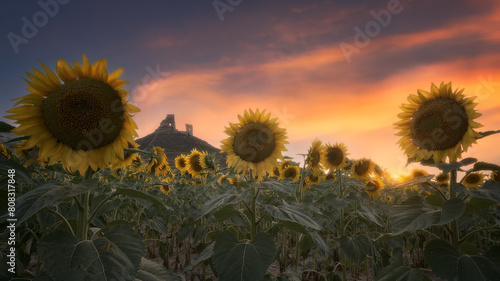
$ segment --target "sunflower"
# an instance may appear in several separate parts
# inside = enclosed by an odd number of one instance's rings
[[[106,59],[100,59],[92,65],[83,54],[83,64],[73,61],[73,68],[63,59],[57,59],[56,74],[46,66],[40,63],[45,73],[33,68],[33,74],[27,73],[28,79],[24,79],[29,85],[27,89],[30,94],[20,97],[14,106],[19,106],[6,111],[13,114],[5,117],[16,121],[20,125],[12,130],[15,134],[30,136],[30,148],[36,146],[40,148],[38,158],[43,159],[50,157],[49,165],[60,161],[65,168],[71,171],[78,170],[82,175],[89,167],[96,171],[98,167],[103,169],[124,158],[124,149],[134,142],[134,138],[138,136],[136,132],[137,126],[129,114],[141,111],[136,107],[126,102],[128,92],[120,88],[128,82],[118,79],[123,69],[118,69],[108,75]]]
[[[369,159],[364,158],[357,161],[353,164],[352,171],[352,176],[357,179],[361,180],[369,178],[374,171],[374,167],[375,165],[373,161]]]
[[[314,184],[320,184],[323,176],[320,171],[314,171],[304,179],[308,182],[307,183],[311,185]]]
[[[217,181],[218,184],[221,185],[226,182],[229,183],[229,181],[224,174],[219,174]]]
[[[484,174],[483,174],[479,172],[474,172],[467,174],[463,180],[462,179],[462,183],[467,189],[475,188],[479,187],[484,181]]]
[[[192,175],[190,176],[195,177],[200,176],[204,168],[201,163],[201,159],[204,159],[205,153],[199,152],[195,147],[191,152],[191,154],[186,157],[187,165],[187,171]]]
[[[277,118],[270,119],[270,114],[266,114],[265,110],[261,112],[257,109],[255,112],[250,109],[249,111],[245,110],[244,115],[238,115],[239,123],[230,123],[230,127],[226,127],[225,133],[230,136],[222,141],[221,152],[227,153],[227,165],[232,168],[238,173],[246,174],[251,168],[253,178],[261,179],[267,173],[271,173],[274,167],[278,165],[277,160],[283,158],[282,152],[286,151],[285,144],[289,142],[286,141],[286,130],[278,127]]]
[[[490,179],[494,181],[500,181],[500,171],[492,171],[491,176],[490,174]]]
[[[418,161],[425,159],[433,158],[435,163],[444,162],[448,157],[450,162],[457,161],[461,156],[462,151],[466,151],[481,135],[474,130],[483,126],[473,120],[482,115],[474,110],[477,104],[473,102],[476,97],[468,98],[462,94],[463,90],[459,90],[452,91],[452,87],[451,82],[447,84],[441,83],[439,88],[432,83],[430,92],[419,90],[417,91],[418,95],[411,95],[407,98],[410,104],[402,104],[401,109],[404,111],[397,116],[402,119],[394,124],[399,131],[396,135],[401,136],[401,138],[398,142],[401,147],[409,158],[414,158]]]
[[[346,163],[344,167],[343,168],[344,171],[350,171],[352,169],[353,161],[349,160],[351,159],[346,158]]]
[[[126,151],[124,154],[124,158],[115,162],[112,166],[113,169],[131,166],[134,161],[138,156],[140,159],[139,153],[135,152]],[[129,143],[128,146],[129,149],[134,149],[139,147],[140,146],[134,143]]]
[[[373,198],[380,195],[380,190],[384,188],[384,184],[380,179],[376,178],[375,178],[368,181],[366,183],[367,189],[363,190],[370,196],[368,197]]]
[[[325,180],[332,180],[332,182],[335,182],[337,180],[336,176],[334,172],[330,172],[325,176]]]
[[[331,171],[341,168],[343,168],[346,164],[347,148],[343,143],[336,143],[335,145],[331,145],[328,143],[329,144],[325,144],[324,149],[323,166]]]
[[[152,173],[156,176],[162,175],[167,173],[170,171],[169,164],[167,161],[167,157],[164,152],[164,149],[160,147],[153,147],[152,151],[156,156],[151,158],[150,162],[149,163],[146,168],[147,173]]]
[[[216,169],[216,164],[214,156],[210,155],[205,151],[202,154],[201,158],[200,156],[200,165],[201,165],[203,169],[207,169],[211,172],[215,171]]]
[[[384,178],[386,176],[384,170],[377,164],[375,164],[374,167],[374,171],[376,176],[380,178]]]
[[[291,178],[295,183],[300,177],[300,170],[298,166],[294,165],[290,165],[283,171],[282,171],[279,179],[282,180],[287,178]]]
[[[131,165],[128,167],[134,172],[138,172],[142,170],[143,168],[142,160],[140,155],[138,153],[137,155],[133,157]]]
[[[321,141],[317,139],[312,142],[311,147],[309,150],[306,161],[307,161],[307,165],[308,169],[315,170],[321,170],[322,166],[321,167],[321,163],[324,157],[324,148]]]
[[[186,156],[183,154],[181,154],[175,158],[175,167],[180,171],[186,171],[187,169],[187,165]]]
[[[3,156],[10,159],[11,157],[10,153],[9,153],[7,148],[1,141],[0,143],[0,155],[4,155]]]
[[[270,176],[277,177],[279,178],[280,176],[280,168],[281,167],[278,166],[274,167],[272,173],[271,172]]]
[[[426,176],[428,176],[428,172],[424,171],[426,170],[419,169],[415,169],[413,170],[412,170],[411,174],[411,178],[416,178]]]
[[[236,188],[238,185],[239,181],[237,177],[232,177],[234,178],[228,178],[229,183],[235,186]]]
[[[283,172],[288,166],[292,165],[292,163],[290,161],[286,160],[287,161],[283,161],[279,162],[278,166],[277,166],[279,170],[279,173]]]
[[[448,184],[450,179],[450,175],[449,173],[445,174],[441,173],[435,177],[435,181],[439,184],[441,185]]]
[[[170,186],[168,185],[161,185],[160,190],[163,194],[168,195],[172,190]]]

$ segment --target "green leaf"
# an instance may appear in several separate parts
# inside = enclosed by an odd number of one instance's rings
[[[289,221],[279,221],[278,223],[273,226],[274,227],[279,227],[279,228],[283,227],[295,232],[300,233],[304,235],[308,235],[308,231],[307,231],[306,227],[298,223]]]
[[[311,237],[313,242],[325,259],[328,258],[329,254],[329,248],[327,243],[319,233],[315,231],[311,231],[309,234]]]
[[[476,158],[466,158],[458,162],[446,163],[441,163],[434,165],[438,168],[445,174],[446,174],[452,171],[453,170],[457,170],[464,166],[470,165],[478,161],[477,160]]]
[[[5,122],[1,121],[0,122],[0,132],[9,132],[13,129],[15,128],[15,127]]]
[[[384,221],[374,208],[368,208],[368,207],[364,205],[360,205],[360,209],[357,212],[360,216],[368,221],[373,223],[379,226],[384,226]]]
[[[16,161],[12,159],[0,159],[0,174],[3,175],[7,175],[9,169],[14,169],[15,171],[15,176],[16,180],[21,179],[27,183],[28,183],[32,184],[33,182],[30,172],[27,171],[26,168]]]
[[[323,228],[316,222],[297,205],[293,205],[283,202],[279,207],[269,204],[264,206],[265,211],[271,216],[276,219],[281,220],[295,222],[299,224],[316,230],[320,230]]]
[[[491,261],[492,262],[499,268],[500,268],[500,245],[494,245],[484,253],[484,257]]]
[[[416,230],[423,229],[437,225],[443,225],[459,218],[464,213],[465,205],[461,199],[457,198],[453,198],[444,202],[441,208],[437,209],[432,209],[423,205],[422,199],[418,196],[414,196],[403,202],[402,205],[393,206],[389,213],[392,221],[393,235],[398,235],[407,232],[412,232]]]
[[[77,185],[67,185],[63,186],[59,185],[54,182],[50,182],[31,190],[18,198],[16,209],[16,215],[18,218],[17,224],[20,224],[28,219],[44,208],[51,206],[57,206],[62,201],[67,198],[87,192],[94,188],[98,182],[97,180],[91,180],[89,181],[83,182]]]
[[[152,218],[144,217],[143,220],[146,226],[159,232],[160,233],[167,235],[168,233],[168,223],[165,218],[165,217],[160,216],[156,216]]]
[[[484,162],[477,162],[470,171],[467,172],[486,170],[495,171],[500,171],[500,166],[495,164]]]
[[[369,253],[372,246],[371,240],[367,237],[363,235],[359,235],[359,236],[355,238],[343,236],[339,239],[340,248],[342,252],[350,261],[358,265],[364,260]]]
[[[75,236],[65,231],[58,229],[43,237],[38,245],[38,253],[46,271],[53,281],[74,280],[93,280],[97,281],[118,280],[134,280],[142,257],[145,252],[145,247],[141,236],[134,231],[130,226],[123,224],[115,225],[105,230],[102,235],[92,240],[81,240]]]
[[[465,243],[460,244],[459,248],[459,252],[462,254],[473,255],[479,255],[479,253],[476,248],[473,244],[468,242],[463,242]]]
[[[142,258],[137,272],[137,276],[135,277],[134,281],[181,281],[181,279],[177,276],[168,270],[163,266],[147,259]]]
[[[448,243],[442,240],[432,240],[424,247],[424,256],[429,266],[436,275],[445,280],[453,280],[466,281],[470,280],[479,281],[492,281],[497,280],[500,275],[500,270],[493,262],[482,256],[472,255],[460,255],[460,253]]]
[[[235,194],[234,191],[231,191],[214,197],[205,202],[201,209],[197,219],[198,219],[215,210],[219,208],[230,204],[234,204],[240,202],[245,199],[248,198],[248,190],[245,190],[245,191],[239,194]]]
[[[396,248],[392,256],[391,256],[389,265],[378,272],[375,280],[380,281],[423,281],[423,273],[418,269],[413,269],[407,266],[403,266],[403,257],[401,248]]]
[[[458,192],[467,194],[473,197],[492,200],[498,203],[500,203],[500,182],[494,181],[486,181],[483,185],[481,189],[475,190],[469,190],[462,185],[460,184],[456,184],[455,187]]]
[[[215,241],[214,252],[212,256],[212,262],[221,281],[257,281],[263,278],[267,270],[274,260],[276,255],[275,249],[275,245],[271,236],[266,233],[258,233],[252,242],[240,243],[234,234],[226,230],[218,236]]]
[[[214,213],[213,212],[214,217],[220,222],[223,222],[228,219],[234,216],[241,215],[240,211],[236,210],[233,205],[226,205]]]
[[[477,197],[472,197],[469,201],[465,203],[466,205],[465,213],[470,214],[492,206],[496,204],[497,203],[492,200],[479,198]]]
[[[170,207],[165,206],[160,200],[150,195],[138,190],[123,188],[117,188],[115,192],[115,194],[120,194],[135,198],[146,200],[154,204],[162,207],[168,209],[170,209]],[[146,206],[144,207],[148,207],[150,206]],[[137,202],[141,203],[140,201]]]
[[[437,207],[441,207],[444,202],[445,202],[443,198],[443,197],[438,194],[432,194],[425,197],[425,201],[430,205]]]
[[[209,245],[200,253],[193,259],[190,262],[187,266],[187,267],[183,269],[182,274],[190,270],[202,262],[211,258],[213,254],[214,250],[215,242],[214,242]]]

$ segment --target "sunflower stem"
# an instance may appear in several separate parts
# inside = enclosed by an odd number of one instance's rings
[[[251,240],[253,240],[255,238],[257,230],[256,210],[256,199],[258,194],[258,190],[253,186],[251,186],[251,213]]]
[[[455,220],[450,223],[450,240],[451,244],[454,248],[458,250],[459,242],[459,233],[458,220]],[[457,196],[455,188],[455,186],[457,183],[457,170],[455,169],[450,172],[450,200],[456,197]]]
[[[90,190],[78,196],[80,204],[78,207],[79,211],[78,217],[77,232],[77,237],[83,240],[87,240],[87,235],[89,223],[88,219],[89,211],[89,204]],[[85,173],[83,177],[82,181],[84,181],[92,179],[94,172],[90,167]]]
[[[87,191],[79,196],[80,198],[80,205],[81,205],[79,209],[78,220],[77,237],[81,239],[82,240],[86,240],[87,238],[88,224],[88,211],[89,191]]]

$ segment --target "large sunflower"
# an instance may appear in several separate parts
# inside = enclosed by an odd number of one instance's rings
[[[283,159],[282,152],[286,151],[285,144],[289,142],[286,141],[286,130],[278,127],[277,119],[270,119],[270,114],[266,114],[265,110],[261,112],[257,109],[255,112],[251,110],[245,111],[243,116],[238,115],[239,123],[230,123],[230,127],[226,127],[225,133],[230,136],[222,141],[221,152],[227,153],[227,165],[235,170],[236,172],[246,174],[251,168],[253,178],[262,179],[268,172],[272,173],[274,166],[278,166],[277,159]]]
[[[330,169],[328,170],[333,171],[343,167],[346,165],[347,148],[343,143],[337,143],[334,145],[330,145],[329,143],[324,145],[324,150],[323,165],[325,169]]]
[[[395,135],[402,136],[398,142],[409,158],[414,158],[418,161],[425,159],[433,158],[435,163],[444,162],[448,157],[450,162],[453,162],[460,158],[462,151],[466,151],[481,135],[474,130],[483,126],[473,120],[482,115],[474,110],[477,104],[473,102],[476,97],[468,98],[462,94],[463,90],[452,90],[451,82],[447,84],[441,83],[439,88],[432,83],[430,92],[419,90],[417,91],[418,95],[411,94],[408,98],[409,104],[402,104],[401,109],[404,111],[397,116],[402,119],[393,125],[400,131]]]
[[[124,149],[134,144],[137,126],[129,114],[139,112],[138,108],[126,102],[128,92],[120,88],[128,82],[118,78],[124,69],[118,69],[108,75],[106,59],[100,59],[92,65],[83,54],[83,64],[73,61],[73,68],[63,59],[57,60],[55,73],[42,63],[43,72],[33,68],[33,74],[27,73],[28,79],[24,79],[29,85],[27,89],[30,94],[17,98],[16,107],[6,111],[13,114],[5,117],[16,121],[20,125],[11,131],[21,135],[31,136],[28,143],[33,147],[38,146],[40,150],[38,156],[41,160],[50,157],[49,165],[60,161],[64,167],[72,171],[77,170],[82,174],[90,167],[94,170],[98,168],[104,169],[117,161],[124,159]]]
[[[317,139],[312,142],[312,143],[307,156],[307,165],[308,169],[315,170],[321,170],[322,166],[321,167],[321,163],[324,157],[324,148],[321,141]]]

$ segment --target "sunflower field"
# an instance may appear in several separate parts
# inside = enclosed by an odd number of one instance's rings
[[[42,64],[43,72],[35,69],[27,74],[28,94],[19,98],[7,117],[19,125],[14,128],[1,128],[19,135],[17,147],[1,144],[0,160],[2,204],[0,208],[1,246],[0,280],[64,281],[69,280],[129,281],[220,280],[225,281],[290,280],[369,280],[392,281],[454,280],[473,281],[500,280],[500,165],[462,157],[462,153],[482,138],[494,135],[500,131],[477,132],[481,125],[474,120],[482,115],[475,111],[474,98],[452,89],[451,83],[432,84],[430,91],[419,90],[408,97],[408,104],[402,104],[398,122],[394,124],[396,134],[401,137],[399,144],[410,162],[417,162],[423,167],[398,180],[369,158],[351,159],[348,144],[313,141],[309,149],[295,159],[286,157],[287,131],[265,110],[246,110],[226,127],[227,138],[221,141],[221,152],[226,154],[227,163],[218,163],[214,155],[193,149],[190,154],[168,159],[160,146],[146,151],[134,142],[137,127],[132,115],[140,110],[127,102],[126,81],[119,79],[122,68],[108,74],[106,60],[99,60],[92,64],[84,55],[82,64],[76,61],[71,65],[63,59],[57,61],[55,71]],[[440,169],[439,175],[428,174],[424,166]]]

